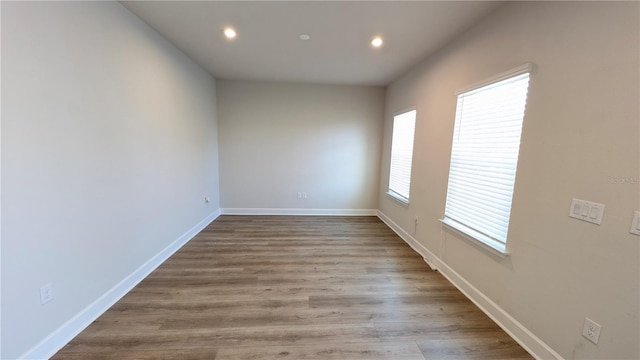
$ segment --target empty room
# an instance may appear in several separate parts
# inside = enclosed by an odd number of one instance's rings
[[[0,359],[640,359],[640,1],[480,1],[1,1],[0,5],[1,52],[0,185]]]

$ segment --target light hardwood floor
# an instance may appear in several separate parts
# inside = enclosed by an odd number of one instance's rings
[[[163,264],[135,288],[55,355],[53,359],[294,359],[531,359],[529,355],[491,320],[438,273],[430,270],[423,260],[383,223],[375,217],[221,216]]]

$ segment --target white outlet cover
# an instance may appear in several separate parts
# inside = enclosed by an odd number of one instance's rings
[[[599,343],[598,342],[601,330],[601,326],[592,320],[588,318],[585,318],[585,320],[582,333],[583,336],[595,344]]]
[[[52,283],[47,284],[40,287],[40,292],[41,304],[45,304],[49,302],[53,299],[53,295]]]
[[[640,211],[635,211],[631,226],[630,233],[634,234],[635,235],[639,235],[640,237]]]

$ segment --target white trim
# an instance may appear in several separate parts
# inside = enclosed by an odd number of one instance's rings
[[[536,359],[564,359],[560,355],[488,297],[475,287],[419,242],[382,212],[378,210],[378,217],[386,224],[411,247],[422,256],[427,264],[433,269],[438,271],[470,300],[477,306],[510,336],[517,342]]]
[[[488,297],[451,268],[439,260],[440,264],[440,273],[446,278],[498,325],[536,359],[563,359],[561,355],[556,352],[539,338]]]
[[[424,261],[434,270],[437,271],[438,269],[437,265],[434,261],[435,257],[431,252],[397,224],[393,221],[390,218],[380,211],[378,211],[377,216],[399,236],[415,251],[419,254],[423,256]]]
[[[471,85],[465,87],[455,92],[456,96],[476,89],[488,85],[507,79],[511,77],[526,73],[528,72],[531,73],[535,70],[535,63],[529,62],[501,73]]]
[[[412,111],[416,111],[417,113],[417,106],[415,105],[413,105],[409,107],[398,111],[393,113],[392,112],[392,117],[406,113]]]
[[[398,202],[405,207],[408,207],[409,205],[409,200],[396,193],[396,192],[390,189],[386,192],[386,195],[390,197],[392,199]]]
[[[35,346],[19,357],[19,359],[48,359],[63,347],[131,290],[154,270],[201,231],[221,214],[221,210],[217,210],[198,223],[164,249],[158,253],[104,294],[57,329]]]
[[[491,253],[492,254],[497,256],[502,259],[506,258],[509,254],[506,248],[506,244],[499,242],[471,229],[466,226],[446,217],[439,220],[442,225],[442,229],[453,233],[477,246],[482,249]],[[504,250],[499,247],[501,245],[504,249]]]
[[[223,208],[220,212],[224,215],[284,215],[307,216],[377,216],[377,210],[373,209],[305,209],[283,208]]]

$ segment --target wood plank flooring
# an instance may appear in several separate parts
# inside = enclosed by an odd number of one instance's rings
[[[221,216],[198,235],[55,355],[53,359],[338,359],[532,359],[529,355],[493,322],[438,273],[430,270],[423,260],[383,223],[374,217]]]

